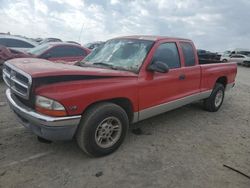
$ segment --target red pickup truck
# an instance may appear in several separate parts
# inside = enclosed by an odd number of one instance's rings
[[[192,41],[185,39],[151,36],[131,36],[112,39],[106,42],[104,46],[87,56],[84,61],[80,62],[76,65],[55,64],[43,59],[22,58],[10,60],[5,63],[3,69],[3,78],[9,87],[6,92],[9,104],[23,125],[31,130],[41,138],[49,140],[68,140],[75,137],[81,149],[91,156],[103,156],[111,153],[119,147],[124,139],[130,124],[143,120],[198,100],[203,100],[205,109],[211,112],[217,111],[223,103],[225,90],[234,87],[237,70],[236,63],[224,63],[204,64],[200,65],[194,45]]]

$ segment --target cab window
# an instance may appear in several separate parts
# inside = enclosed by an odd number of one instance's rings
[[[194,66],[195,64],[195,53],[193,47],[190,43],[186,42],[182,42],[180,43],[183,53],[185,62],[185,66],[187,67],[190,66]]]
[[[160,61],[168,65],[169,68],[172,69],[180,67],[180,60],[178,50],[176,44],[172,42],[168,42],[170,43],[164,43],[159,46],[156,51],[153,58],[154,63],[156,61]]]

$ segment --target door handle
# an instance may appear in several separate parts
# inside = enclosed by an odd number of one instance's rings
[[[179,80],[183,80],[187,77],[183,74],[182,74],[179,76]]]

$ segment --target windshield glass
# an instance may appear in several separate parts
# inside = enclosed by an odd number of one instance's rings
[[[45,44],[39,45],[29,50],[28,53],[32,54],[37,56],[42,54],[43,53],[52,46],[47,43]]]
[[[106,66],[110,68],[122,69],[130,71],[137,72],[139,69],[143,61],[150,49],[153,43],[153,41],[142,40],[134,39],[114,39],[105,43],[105,45],[95,50],[88,56],[84,59],[85,64],[88,65],[97,65]]]

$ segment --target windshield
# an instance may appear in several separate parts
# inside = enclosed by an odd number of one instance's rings
[[[46,44],[42,44],[35,47],[29,50],[28,53],[32,54],[37,56],[42,54],[43,53],[51,47],[51,44],[50,46],[47,42]]]
[[[151,48],[153,41],[142,40],[134,39],[114,39],[105,43],[105,45],[95,50],[88,56],[84,59],[85,65],[98,65],[105,66],[111,68],[118,69],[122,69],[130,71],[137,72],[139,69],[144,59]]]

